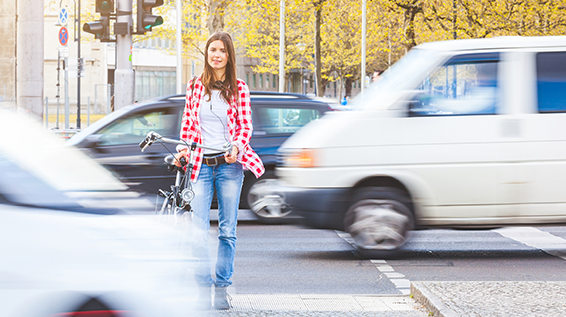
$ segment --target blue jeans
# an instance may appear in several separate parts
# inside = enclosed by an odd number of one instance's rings
[[[197,181],[192,185],[195,195],[191,205],[194,212],[193,223],[197,230],[193,247],[193,255],[200,260],[195,271],[195,278],[198,285],[203,286],[211,286],[226,287],[232,284],[231,278],[234,270],[234,261],[236,241],[236,231],[238,210],[243,179],[243,166],[239,163],[212,166],[202,165]],[[211,278],[211,260],[208,239],[208,235],[210,227],[210,208],[215,188],[217,193],[219,220],[218,224],[219,232],[219,239],[218,252],[215,275],[216,281]]]

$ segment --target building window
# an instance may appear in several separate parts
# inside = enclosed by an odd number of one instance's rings
[[[249,73],[246,73],[246,82],[249,86],[250,83],[249,78]]]
[[[164,96],[176,94],[176,72],[148,71],[135,71],[135,95],[134,99],[140,102],[154,98]]]
[[[311,88],[313,88],[314,78],[313,80],[313,76],[311,73],[310,77],[310,81],[309,86]]]
[[[268,90],[270,86],[269,83],[270,78],[269,74],[266,74],[266,87]]]
[[[273,76],[273,88],[277,88],[276,87],[277,78],[275,74]]]
[[[253,85],[252,87],[255,88],[257,87],[256,82],[256,75],[255,73],[252,75]]]
[[[259,87],[262,88],[263,88],[263,74],[259,74]]]

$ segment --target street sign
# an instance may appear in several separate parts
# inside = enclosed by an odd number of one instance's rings
[[[61,8],[59,14],[59,24],[63,26],[65,26],[67,25],[68,17],[68,12],[66,8]]]
[[[69,50],[67,46],[63,46],[65,47],[59,47],[59,56],[62,58],[67,58],[69,55]]]
[[[68,42],[69,36],[69,34],[67,28],[63,26],[60,30],[58,36],[59,43],[63,46],[66,46]]]
[[[67,63],[66,65],[68,72],[68,76],[72,78],[77,77],[78,67],[78,62],[76,58],[70,58]],[[80,77],[85,77],[85,69],[84,60],[85,59],[81,58],[81,68]]]

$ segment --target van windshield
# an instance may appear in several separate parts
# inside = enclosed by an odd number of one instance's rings
[[[402,58],[381,75],[379,81],[371,84],[364,92],[363,100],[360,93],[352,100],[351,104],[352,110],[358,110],[377,109],[386,110],[391,104],[391,99],[398,95],[399,92],[408,90],[413,88],[414,79],[418,80],[424,76],[425,74],[435,63],[431,61],[431,57],[434,55],[434,51],[413,48]]]

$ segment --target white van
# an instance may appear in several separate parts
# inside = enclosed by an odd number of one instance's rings
[[[333,113],[307,125],[281,146],[277,175],[289,185],[285,190],[287,201],[313,227],[342,230],[350,233],[360,249],[393,250],[401,247],[411,229],[439,227],[460,228],[523,225],[566,224],[566,37],[505,37],[499,38],[449,41],[423,44],[414,48],[362,94],[352,101],[357,111]]]

